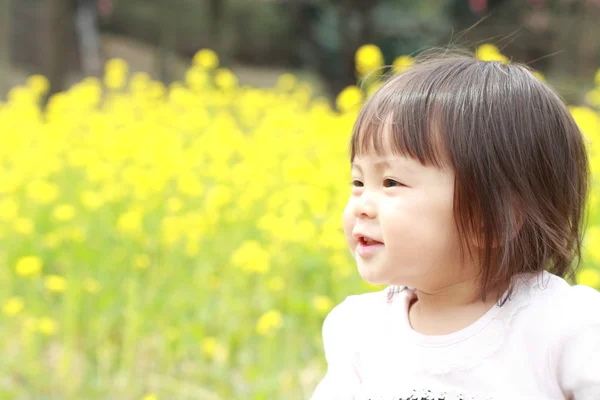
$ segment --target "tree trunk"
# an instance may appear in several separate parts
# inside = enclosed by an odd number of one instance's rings
[[[179,6],[177,0],[161,0],[160,5],[157,9],[161,15],[159,16],[160,24],[159,43],[157,57],[157,67],[159,79],[166,84],[171,83],[174,79],[172,66],[174,58],[173,55],[175,51],[177,37],[176,24],[177,10]]]
[[[333,79],[333,75],[330,69],[331,62],[326,50],[319,41],[316,31],[323,5],[319,6],[308,1],[304,0],[299,0],[287,3],[289,19],[292,25],[290,32],[291,36],[290,41],[294,47],[303,50],[294,52],[295,54],[302,53],[300,56],[302,63],[318,73],[327,86],[327,90],[333,94],[334,90],[330,90],[331,83]]]
[[[47,7],[47,14],[49,19],[46,51],[45,58],[46,62],[45,69],[45,74],[50,82],[49,96],[65,89],[66,77],[68,72],[69,58],[69,45],[71,42],[69,38],[70,29],[73,23],[73,5],[71,0],[48,0]]]
[[[289,32],[289,42],[298,50],[292,54],[298,55],[298,53],[310,54],[315,60],[307,61],[304,56],[299,56],[300,63],[311,64],[311,68],[318,69],[317,65],[320,64],[316,60],[322,58],[315,41],[313,33],[314,17],[313,13],[315,9],[313,5],[300,1],[294,1],[286,3],[288,13],[288,17],[291,25]]]
[[[96,0],[88,0],[84,1],[79,1],[75,13],[75,17],[79,50],[79,55],[82,72],[87,76],[95,76],[100,77],[102,70],[102,61],[100,51],[100,33],[97,24],[98,15],[97,10]]]
[[[10,88],[11,64],[10,53],[11,55],[11,26],[10,24],[12,15],[11,0],[0,0],[0,100],[2,100]]]
[[[211,16],[210,27],[210,42],[213,50],[217,52],[221,58],[225,57],[223,46],[222,37],[222,30],[225,7],[226,7],[226,0],[209,0],[209,15]]]

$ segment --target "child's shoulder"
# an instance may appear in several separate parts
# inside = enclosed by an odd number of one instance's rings
[[[545,273],[535,279],[530,281],[533,289],[534,296],[534,300],[542,301],[548,305],[547,301],[560,308],[569,307],[574,305],[578,305],[585,308],[589,305],[597,305],[600,301],[600,292],[588,286],[578,284],[572,285],[563,278],[549,273]]]
[[[527,331],[525,336],[531,340],[530,348],[541,345],[550,358],[543,358],[548,360],[559,385],[563,392],[572,394],[571,398],[600,399],[600,382],[597,372],[600,368],[600,359],[595,355],[600,354],[600,292],[590,287],[582,285],[573,285],[558,276],[547,274],[544,284],[535,285],[529,312],[520,319],[521,325]]]
[[[590,287],[583,285],[572,285],[564,279],[553,274],[545,273],[532,283],[531,310],[541,316],[545,316],[547,321],[551,321],[555,324],[570,326],[571,328],[591,323],[600,323],[600,292]]]
[[[388,293],[388,289],[360,294],[350,295],[334,307],[329,313],[326,318],[327,320],[339,323],[343,321],[356,320],[358,316],[371,315],[385,306]]]
[[[334,307],[327,315],[323,324],[323,331],[324,335],[340,333],[345,332],[346,337],[350,331],[355,336],[362,330],[361,327],[376,325],[383,320],[385,310],[389,303],[390,287],[379,291],[360,294],[350,295]]]

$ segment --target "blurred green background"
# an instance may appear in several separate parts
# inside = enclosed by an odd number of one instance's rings
[[[0,307],[0,399],[307,399],[325,372],[320,326],[328,312],[347,295],[381,289],[362,282],[348,253],[341,230],[341,214],[349,192],[348,138],[360,103],[377,87],[377,75],[364,77],[385,65],[400,71],[412,63],[413,56],[432,47],[455,47],[469,50],[479,59],[525,62],[560,92],[589,142],[593,179],[584,257],[577,281],[600,289],[600,69],[600,1],[594,0],[270,0],[1,0],[0,5]]]
[[[242,81],[257,85],[270,85],[282,71],[294,71],[316,83],[329,95],[334,95],[347,85],[355,82],[353,54],[361,44],[374,43],[382,49],[386,63],[401,54],[412,54],[431,46],[456,45],[471,48],[483,42],[498,45],[509,58],[529,64],[549,77],[572,102],[580,101],[582,91],[590,86],[600,58],[598,39],[598,0],[338,0],[2,0],[0,44],[3,92],[23,80],[23,74],[40,73],[51,78],[53,91],[59,91],[82,77],[100,73],[102,61],[114,57],[126,58],[134,70],[143,70],[155,77],[168,82],[181,78],[192,56],[201,48],[211,48],[218,53],[223,64],[238,73]]]

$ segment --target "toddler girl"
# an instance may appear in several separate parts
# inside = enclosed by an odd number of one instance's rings
[[[344,232],[361,277],[369,283],[388,285],[384,291],[347,297],[328,314],[322,329],[328,369],[311,400],[352,399],[379,399],[600,400],[600,293],[586,286],[570,286],[565,279],[579,260],[588,184],[588,165],[585,140],[560,98],[524,66],[491,62],[455,55],[426,60],[387,81],[366,103],[358,117],[351,141],[352,192],[343,215]]]

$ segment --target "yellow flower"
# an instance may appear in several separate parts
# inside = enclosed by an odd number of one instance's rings
[[[270,278],[267,282],[267,287],[270,291],[275,292],[280,292],[284,290],[285,286],[285,281],[280,277],[278,276]]]
[[[221,68],[223,69],[218,69],[215,73],[215,83],[218,87],[222,89],[227,90],[234,88],[238,83],[238,79],[230,70]]]
[[[186,255],[190,257],[194,257],[198,255],[200,251],[199,240],[198,238],[192,235],[188,237],[186,242],[185,249],[184,251]]]
[[[393,62],[393,66],[395,73],[399,73],[415,65],[415,61],[412,57],[407,55],[403,55],[403,56],[396,57]]]
[[[263,248],[261,246],[256,240],[248,240],[243,242],[239,248],[232,254],[231,259],[232,265],[240,268],[248,272],[254,272],[260,274],[265,274],[270,268],[271,256],[269,252]]]
[[[192,196],[199,196],[203,194],[204,188],[202,184],[195,175],[190,172],[185,172],[176,178],[178,190],[187,195]]]
[[[56,333],[58,328],[57,325],[56,321],[49,317],[43,317],[39,319],[38,324],[38,330],[42,333],[48,336],[50,336]]]
[[[271,334],[277,330],[282,327],[283,323],[282,315],[279,311],[275,310],[271,310],[262,315],[258,320],[256,326],[256,330],[258,334],[262,336],[266,336]]]
[[[49,204],[56,200],[59,196],[59,189],[57,185],[52,183],[40,180],[36,180],[31,182],[27,187],[27,192],[29,197],[33,200],[40,204]]]
[[[12,297],[5,302],[3,307],[3,311],[6,316],[12,317],[18,315],[24,308],[24,304],[23,300],[19,297]]]
[[[176,213],[180,211],[182,207],[183,203],[182,202],[179,198],[175,197],[171,197],[167,200],[166,207],[168,212],[171,213]]]
[[[582,132],[586,135],[587,139],[591,141],[592,145],[596,145],[598,144],[593,142],[600,140],[600,131],[598,128],[600,125],[600,115],[596,113],[588,107],[570,107],[569,109],[573,118]],[[592,150],[597,149],[597,147],[593,147]]]
[[[225,361],[228,357],[228,353],[227,348],[223,345],[214,337],[204,337],[201,342],[201,349],[207,358],[221,363]]]
[[[133,209],[128,211],[127,211],[120,216],[117,223],[117,226],[120,232],[125,234],[138,232],[142,227],[142,223],[143,215],[140,209]]]
[[[210,190],[210,192],[206,195],[205,200],[205,206],[206,210],[215,211],[228,203],[232,200],[233,195],[230,188],[223,185],[218,185]]]
[[[19,206],[16,200],[12,198],[5,198],[0,200],[0,220],[7,221],[11,221],[17,217],[19,209]]]
[[[67,221],[72,220],[75,214],[75,210],[73,206],[68,204],[61,204],[57,206],[56,206],[53,211],[53,217],[58,221],[63,222]]]
[[[93,211],[98,209],[104,204],[104,200],[101,194],[91,191],[84,191],[81,195],[80,199],[83,206],[88,210]]]
[[[203,68],[196,66],[188,70],[185,75],[185,81],[188,86],[193,90],[198,92],[206,89],[209,83],[210,79],[209,73]]]
[[[21,86],[17,86],[9,90],[7,96],[9,103],[20,104],[31,104],[34,100],[34,93],[29,88]]]
[[[486,61],[498,61],[506,64],[509,61],[507,57],[500,53],[499,49],[495,46],[491,44],[483,44],[478,47],[476,51],[476,57],[481,60]]]
[[[140,93],[145,91],[149,86],[151,82],[151,78],[149,74],[145,72],[137,72],[133,73],[129,82],[129,86],[132,92],[136,93]]]
[[[53,292],[61,293],[64,292],[67,286],[67,282],[65,278],[61,276],[57,275],[49,275],[45,277],[45,287],[49,290]]]
[[[29,77],[27,81],[27,85],[38,95],[42,95],[46,93],[49,88],[49,83],[48,79],[44,76],[35,74]]]
[[[107,87],[111,89],[120,89],[124,87],[128,71],[128,64],[124,60],[116,58],[110,60],[106,63],[105,70],[104,82]]]
[[[16,219],[14,223],[14,227],[15,231],[23,235],[30,235],[33,231],[33,223],[30,218],[20,217]]]
[[[336,104],[339,111],[344,112],[357,108],[361,104],[362,98],[362,93],[360,89],[356,86],[348,86],[341,91],[338,95],[336,99]]]
[[[146,394],[142,399],[143,400],[158,400],[158,396],[157,395],[153,393],[148,393],[150,394]]]
[[[541,72],[537,71],[534,71],[533,74],[536,78],[543,82],[546,80],[544,76]]]
[[[206,69],[216,69],[219,64],[219,58],[216,52],[210,49],[201,49],[194,55],[193,59],[193,63],[196,65]]]
[[[371,44],[367,44],[362,46],[356,51],[355,56],[355,60],[356,68],[360,75],[365,75],[382,66],[384,62],[384,58],[382,53],[380,49],[375,45]]]
[[[598,244],[600,240],[600,227],[596,226],[591,226],[587,231],[584,240],[583,245],[585,253],[585,258],[589,259],[593,262],[600,264],[600,248]]]
[[[578,283],[584,285],[592,287],[600,290],[600,272],[596,270],[590,268],[586,268],[581,270],[578,274],[577,279]]]
[[[102,90],[101,81],[97,78],[93,77],[89,77],[84,79],[81,83],[75,85],[72,90],[74,96],[77,95],[78,100],[80,104],[85,106],[92,107],[97,106],[101,99],[102,94]]]
[[[325,296],[316,296],[313,300],[312,305],[313,303],[313,307],[317,310],[319,314],[326,314],[333,308],[334,304],[332,300],[329,297]]]
[[[100,284],[97,280],[90,278],[86,278],[83,282],[83,286],[84,290],[92,294],[98,293],[101,289],[101,285]]]
[[[2,180],[0,180],[0,194],[3,194],[4,200],[6,195],[14,193],[21,187],[21,180],[18,175],[14,174],[13,175],[7,174],[6,170],[0,167],[0,171],[2,174]],[[0,200],[1,205],[2,200]]]
[[[135,255],[133,266],[134,264],[134,268],[139,269],[147,269],[150,264],[150,260],[151,262],[149,255],[145,254]]]
[[[217,341],[215,337],[206,337],[202,340],[201,344],[201,348],[203,353],[210,358],[214,355],[217,344]]]
[[[586,101],[591,105],[595,107],[600,107],[600,87],[599,87],[589,91],[586,95]]]
[[[149,87],[149,97],[150,97],[154,99],[160,99],[164,97],[166,93],[166,89],[164,85],[160,82],[152,82]]]
[[[26,277],[36,276],[40,274],[42,269],[43,263],[39,257],[35,256],[26,256],[19,259],[16,264],[15,269],[16,273],[21,276]]]

